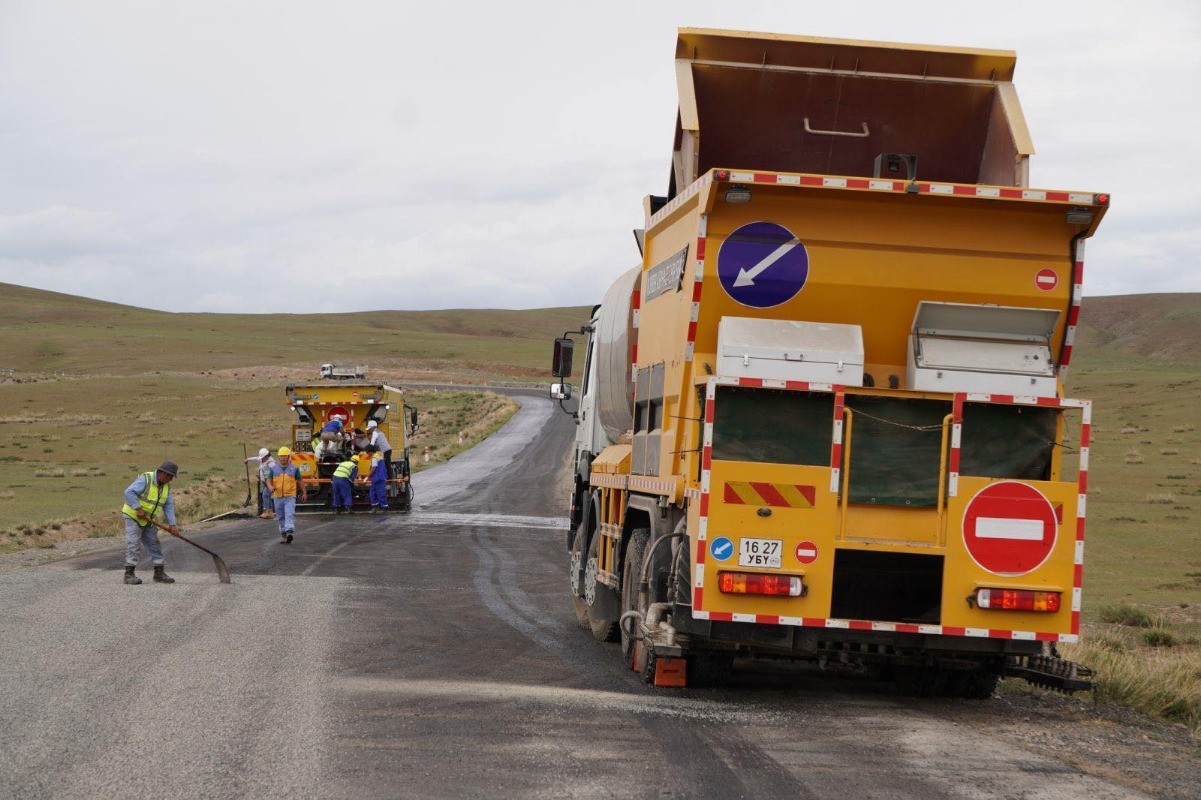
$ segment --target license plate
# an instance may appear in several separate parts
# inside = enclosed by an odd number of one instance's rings
[[[740,538],[739,543],[739,566],[771,568],[781,568],[782,540],[778,540],[751,538]]]

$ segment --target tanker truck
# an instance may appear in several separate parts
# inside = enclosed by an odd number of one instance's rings
[[[1067,691],[1088,688],[1090,671],[1061,658],[1056,646],[1079,637],[1091,405],[1065,393],[1081,299],[1085,248],[1110,203],[1105,193],[1029,188],[1031,142],[1013,83],[1015,53],[681,28],[675,59],[679,101],[667,194],[644,199],[645,228],[635,232],[642,261],[615,280],[584,326],[555,340],[552,394],[576,419],[568,549],[570,596],[579,622],[600,642],[619,640],[628,665],[659,686],[720,680],[739,659],[792,659],[891,678],[913,694],[986,697],[1004,675]],[[584,352],[579,391],[570,382],[577,340]]]

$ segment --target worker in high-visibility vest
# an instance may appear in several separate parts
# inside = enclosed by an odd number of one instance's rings
[[[332,495],[334,513],[350,512],[353,499],[352,482],[357,475],[358,464],[356,459],[347,459],[338,464],[334,471],[332,479]]]
[[[286,445],[277,451],[278,460],[271,468],[272,497],[280,535],[283,543],[292,543],[295,532],[295,511],[297,494],[303,482],[299,467],[291,462],[292,451]]]
[[[377,513],[388,510],[387,484],[388,476],[388,466],[383,454],[377,451],[373,445],[369,445],[367,451],[371,453],[370,490],[369,494],[371,506],[371,513]]]
[[[164,461],[155,472],[142,473],[124,492],[125,504],[121,510],[126,530],[125,572],[124,583],[130,585],[140,585],[143,581],[135,575],[140,548],[143,544],[150,555],[154,569],[154,582],[174,584],[175,580],[165,573],[165,562],[156,529],[152,522],[159,511],[163,515],[172,533],[179,533],[176,524],[174,500],[168,486],[178,473],[178,467],[174,462]]]

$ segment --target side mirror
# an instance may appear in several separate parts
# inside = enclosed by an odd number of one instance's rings
[[[418,424],[418,413],[416,408],[412,408],[410,414],[410,425],[413,430],[415,430],[419,427]]]
[[[564,383],[555,383],[550,386],[549,392],[551,399],[561,401],[570,399],[572,395],[572,388],[570,384]]]
[[[561,378],[571,377],[572,368],[574,341],[568,337],[555,338],[552,368],[552,377]]]

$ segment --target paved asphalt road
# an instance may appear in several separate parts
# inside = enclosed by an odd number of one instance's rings
[[[500,433],[446,465],[417,475],[417,508],[407,516],[302,517],[295,544],[280,545],[272,522],[252,520],[223,525],[198,537],[224,555],[234,574],[233,586],[219,586],[206,557],[175,541],[166,546],[176,585],[122,586],[115,550],[0,576],[0,796],[26,798],[142,795],[216,797],[678,797],[751,798],[1128,797],[1140,796],[944,713],[866,683],[782,670],[745,672],[723,690],[654,690],[623,668],[615,645],[600,646],[576,625],[566,593],[562,516],[571,420],[542,398],[518,395],[523,408]]]

